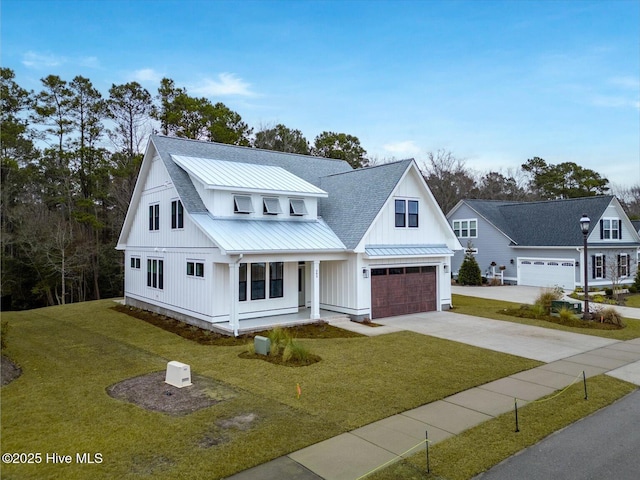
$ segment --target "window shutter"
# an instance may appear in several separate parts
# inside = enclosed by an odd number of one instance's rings
[[[601,219],[599,223],[600,223],[600,239],[603,239],[604,237],[604,231],[603,220]]]
[[[617,255],[617,274],[619,278],[621,275],[621,255]]]
[[[596,268],[595,255],[593,255],[591,256],[592,272],[592,278],[595,278],[596,276]]]
[[[607,278],[606,263],[606,258],[603,254],[602,259],[602,278]]]
[[[620,218],[618,221],[618,239],[622,239],[622,221]]]

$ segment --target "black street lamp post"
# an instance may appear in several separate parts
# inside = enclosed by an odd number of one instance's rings
[[[584,305],[583,320],[589,320],[590,318],[589,306],[588,273],[588,266],[587,239],[589,231],[590,223],[589,217],[585,213],[580,220],[580,227],[583,234],[583,238],[584,242],[583,246],[584,256],[583,262],[584,268]]]

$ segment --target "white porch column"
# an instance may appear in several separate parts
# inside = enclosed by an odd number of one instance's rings
[[[319,267],[320,263],[317,259],[311,262],[311,273],[310,277],[311,281],[311,319],[320,319],[319,296]]]
[[[234,336],[238,336],[239,325],[238,310],[238,297],[237,292],[239,281],[239,262],[234,262],[229,264],[229,295],[230,301],[229,318],[230,326],[233,330]]]

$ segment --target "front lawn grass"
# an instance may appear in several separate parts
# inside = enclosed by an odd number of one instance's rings
[[[553,398],[556,393],[518,409],[520,432],[515,432],[515,416],[513,412],[506,413],[496,418],[434,445],[430,449],[430,474],[426,474],[426,453],[423,451],[375,473],[367,478],[373,480],[395,480],[401,478],[405,480],[429,480],[433,479],[466,480],[474,477],[527,447],[537,443],[549,435],[610,404],[635,390],[635,385],[604,375],[587,379],[588,385],[588,400],[584,400],[584,392],[582,383],[575,384],[560,395]]]
[[[513,309],[518,309],[521,304],[497,300],[480,298],[453,294],[453,312],[487,318],[541,327],[566,331],[574,333],[579,333],[624,341],[640,337],[640,320],[624,318],[625,328],[618,330],[602,330],[590,328],[573,327],[547,321],[518,317],[506,314],[504,310]]]
[[[630,307],[640,308],[640,294],[631,294],[625,297],[625,306]]]
[[[11,332],[5,354],[22,368],[23,375],[1,389],[1,452],[40,452],[74,456],[71,466],[47,463],[2,465],[3,478],[39,479],[44,478],[85,479],[137,478],[172,479],[222,478],[363,425],[540,364],[534,361],[409,332],[367,337],[298,340],[323,360],[307,367],[289,367],[240,358],[245,346],[202,345],[112,309],[111,299],[21,312],[3,312],[3,320],[9,320]],[[190,364],[191,372],[217,381],[235,395],[217,404],[182,417],[153,412],[107,395],[107,387],[130,378],[164,370],[171,359]],[[74,455],[85,453],[102,454],[101,464],[76,464]],[[233,418],[255,417],[249,428],[234,427]],[[301,389],[301,397],[297,397],[297,384]]]

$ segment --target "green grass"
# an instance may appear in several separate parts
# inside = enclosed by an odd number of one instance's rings
[[[573,327],[550,322],[549,321],[523,318],[505,314],[504,311],[508,309],[518,309],[521,304],[510,302],[459,295],[454,294],[452,299],[454,307],[453,312],[529,325],[561,330],[571,332],[597,336],[619,340],[628,340],[640,337],[640,320],[625,318],[624,321],[626,327],[619,330],[602,330],[591,328],[587,328]]]
[[[139,478],[172,479],[222,478],[354,428],[540,364],[530,360],[407,332],[371,337],[297,340],[323,360],[310,366],[292,368],[240,357],[246,346],[202,345],[111,309],[113,301],[106,300],[21,312],[3,312],[3,320],[8,320],[11,329],[5,354],[22,367],[23,376],[1,389],[1,452],[55,452],[66,455],[86,452],[103,454],[103,462],[98,465],[2,465],[3,478],[37,479],[44,478],[84,479]],[[190,364],[192,372],[216,380],[236,395],[231,399],[185,416],[171,416],[146,410],[111,397],[105,392],[109,386],[129,378],[165,369],[170,359]],[[249,430],[221,427],[218,421],[252,413],[257,417]],[[203,447],[203,440],[215,438],[215,446]],[[303,393],[298,400],[296,387],[299,383]]]
[[[630,295],[625,298],[625,306],[631,307],[640,308],[640,294],[633,294],[635,295]]]
[[[401,478],[405,480],[434,479],[467,480],[483,472],[525,448],[535,444],[552,433],[612,403],[636,389],[634,385],[603,375],[588,379],[588,400],[584,400],[583,384],[577,383],[555,398],[551,398],[556,394],[545,397],[550,399],[531,403],[519,409],[519,432],[515,432],[515,417],[513,412],[506,413],[496,418],[434,445],[430,449],[430,474],[426,474],[426,455],[424,451],[366,477],[371,480],[395,480]]]

